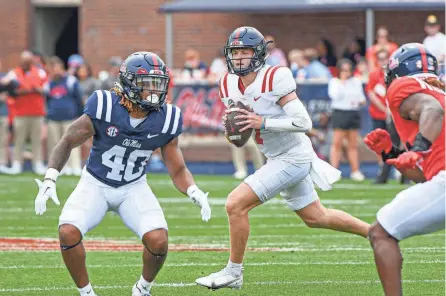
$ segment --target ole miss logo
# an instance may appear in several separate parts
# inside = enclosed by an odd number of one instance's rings
[[[237,41],[232,41],[230,45],[234,46],[238,46],[243,45],[243,42],[241,41],[235,40]]]
[[[139,68],[136,73],[137,74],[148,74],[147,70],[143,68]]]
[[[106,133],[109,137],[116,137],[119,133],[118,128],[114,126],[111,126],[107,128]]]

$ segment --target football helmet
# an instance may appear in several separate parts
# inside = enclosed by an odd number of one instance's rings
[[[267,56],[268,58],[267,45],[270,42],[267,42],[262,34],[256,29],[252,27],[241,27],[233,31],[230,35],[224,48],[224,53],[227,63],[229,73],[238,75],[239,76],[244,76],[251,72],[255,72],[259,70],[265,63]],[[238,48],[250,48],[254,50],[254,53],[251,59],[249,66],[245,68],[235,66],[233,61],[237,60],[232,57],[232,50]]]
[[[388,61],[387,67],[385,75],[385,80],[387,87],[391,84],[393,80],[399,77],[415,75],[417,74],[434,77],[438,76],[438,65],[437,60],[434,55],[425,48],[423,44],[417,43],[408,43],[403,45],[392,54]]]
[[[119,76],[119,82],[126,98],[137,105],[144,110],[149,111],[158,111],[165,102],[170,78],[165,64],[156,54],[149,52],[135,52],[127,57],[120,67]],[[144,97],[142,95],[142,91],[147,91],[150,93]]]

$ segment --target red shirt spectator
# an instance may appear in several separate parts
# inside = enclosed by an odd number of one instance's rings
[[[371,117],[374,121],[385,121],[388,115],[387,106],[385,99],[386,97],[386,87],[384,77],[384,68],[386,65],[389,56],[386,50],[382,50],[377,53],[376,58],[378,62],[379,66],[376,70],[371,73],[369,77],[369,81],[366,87],[366,92],[370,100],[369,112]],[[378,126],[373,127],[377,128]]]
[[[386,88],[384,80],[384,73],[380,68],[371,73],[369,77],[369,81],[366,87],[367,93],[373,92],[375,96],[382,104],[382,106],[386,106],[385,98],[386,92]],[[369,111],[370,115],[373,119],[380,120],[386,120],[386,112],[378,107],[372,102],[369,106]]]
[[[15,80],[18,84],[17,95],[13,98],[11,106],[11,112],[15,116],[41,116],[45,115],[45,100],[43,94],[43,86],[47,80],[46,72],[42,69],[28,62],[25,56],[22,65],[9,72],[5,78],[9,81]]]
[[[380,27],[377,31],[376,39],[377,43],[371,47],[367,49],[366,54],[366,58],[368,62],[369,66],[369,71],[372,72],[379,66],[376,56],[378,51],[382,50],[386,50],[389,56],[398,49],[398,45],[395,43],[389,41],[388,36],[388,30],[384,27]]]

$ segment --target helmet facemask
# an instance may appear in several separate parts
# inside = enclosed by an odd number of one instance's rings
[[[161,73],[159,74],[144,74],[122,73],[121,79],[125,80],[124,85],[130,85],[130,87],[124,87],[124,91],[125,91],[129,100],[136,104],[142,109],[146,111],[158,111],[165,102],[170,78],[169,76]]]
[[[235,45],[239,41],[234,41],[232,45],[226,45],[224,48],[224,52],[228,67],[229,73],[238,75],[239,76],[245,76],[252,72],[257,72],[265,63],[267,56],[267,52],[266,47],[267,43],[261,44],[255,46]],[[253,53],[252,57],[233,58],[233,50],[237,49],[242,50],[247,48],[252,49]],[[236,61],[246,60],[249,59],[250,61],[249,65],[245,67],[242,67],[242,64],[238,65]]]

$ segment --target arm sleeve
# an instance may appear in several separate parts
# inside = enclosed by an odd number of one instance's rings
[[[271,118],[265,119],[265,130],[268,130],[282,132],[309,132],[312,128],[312,122],[310,117],[302,102],[298,98],[289,102],[283,106],[284,111],[288,117],[287,118],[273,119]]]
[[[279,68],[278,68],[276,73],[274,73],[273,82],[273,86],[272,91],[273,95],[277,98],[277,101],[284,96],[296,90],[296,82],[290,69],[286,67],[281,67]]]

